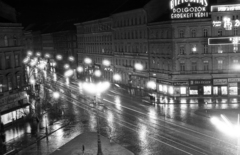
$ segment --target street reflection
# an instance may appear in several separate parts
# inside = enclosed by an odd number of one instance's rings
[[[150,122],[155,124],[156,122],[157,124],[157,114],[155,109],[151,108],[149,110],[149,114],[148,112],[149,116],[148,114]]]

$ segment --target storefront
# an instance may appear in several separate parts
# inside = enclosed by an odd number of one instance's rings
[[[157,91],[161,93],[166,94],[173,95],[174,93],[174,89],[172,83],[167,81],[157,80]]]
[[[233,96],[236,95],[240,95],[240,90],[239,92],[240,84],[240,78],[229,78],[228,81],[228,87],[229,95]]]
[[[199,96],[203,95],[205,96],[212,95],[212,80],[190,80],[189,83],[189,95],[194,96],[201,95]]]
[[[17,93],[9,95],[7,95],[0,99],[1,109],[1,120],[3,124],[7,124],[19,119],[25,116],[29,113],[30,107],[28,101],[28,96],[27,96],[25,91],[23,92]]]
[[[177,82],[173,82],[174,90],[174,95],[177,96],[187,96],[188,94],[188,90],[189,82],[187,81],[181,81]]]
[[[213,95],[228,95],[228,80],[226,79],[213,79]]]

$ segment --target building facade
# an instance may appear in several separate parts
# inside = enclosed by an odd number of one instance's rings
[[[22,30],[23,28],[21,24],[17,23],[1,23],[0,26],[0,103],[1,121],[4,125],[12,122],[25,116],[29,113],[29,109],[28,98],[26,93],[24,89],[26,85],[24,74],[24,66],[22,62],[24,55],[23,33]]]

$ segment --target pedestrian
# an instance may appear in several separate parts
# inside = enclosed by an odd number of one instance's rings
[[[84,155],[85,148],[84,144],[83,146],[82,144],[82,152]]]

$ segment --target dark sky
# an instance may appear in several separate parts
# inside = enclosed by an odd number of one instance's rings
[[[30,23],[34,23],[54,21],[64,20],[69,19],[78,18],[81,20],[88,20],[94,18],[94,16],[97,16],[101,15],[105,17],[110,14],[116,10],[127,1],[133,1],[131,0],[1,0],[4,2],[8,4],[16,9],[20,16],[18,21],[24,23],[22,24],[26,25]],[[136,0],[132,0],[136,2],[138,1]],[[140,1],[142,0],[137,0]]]

